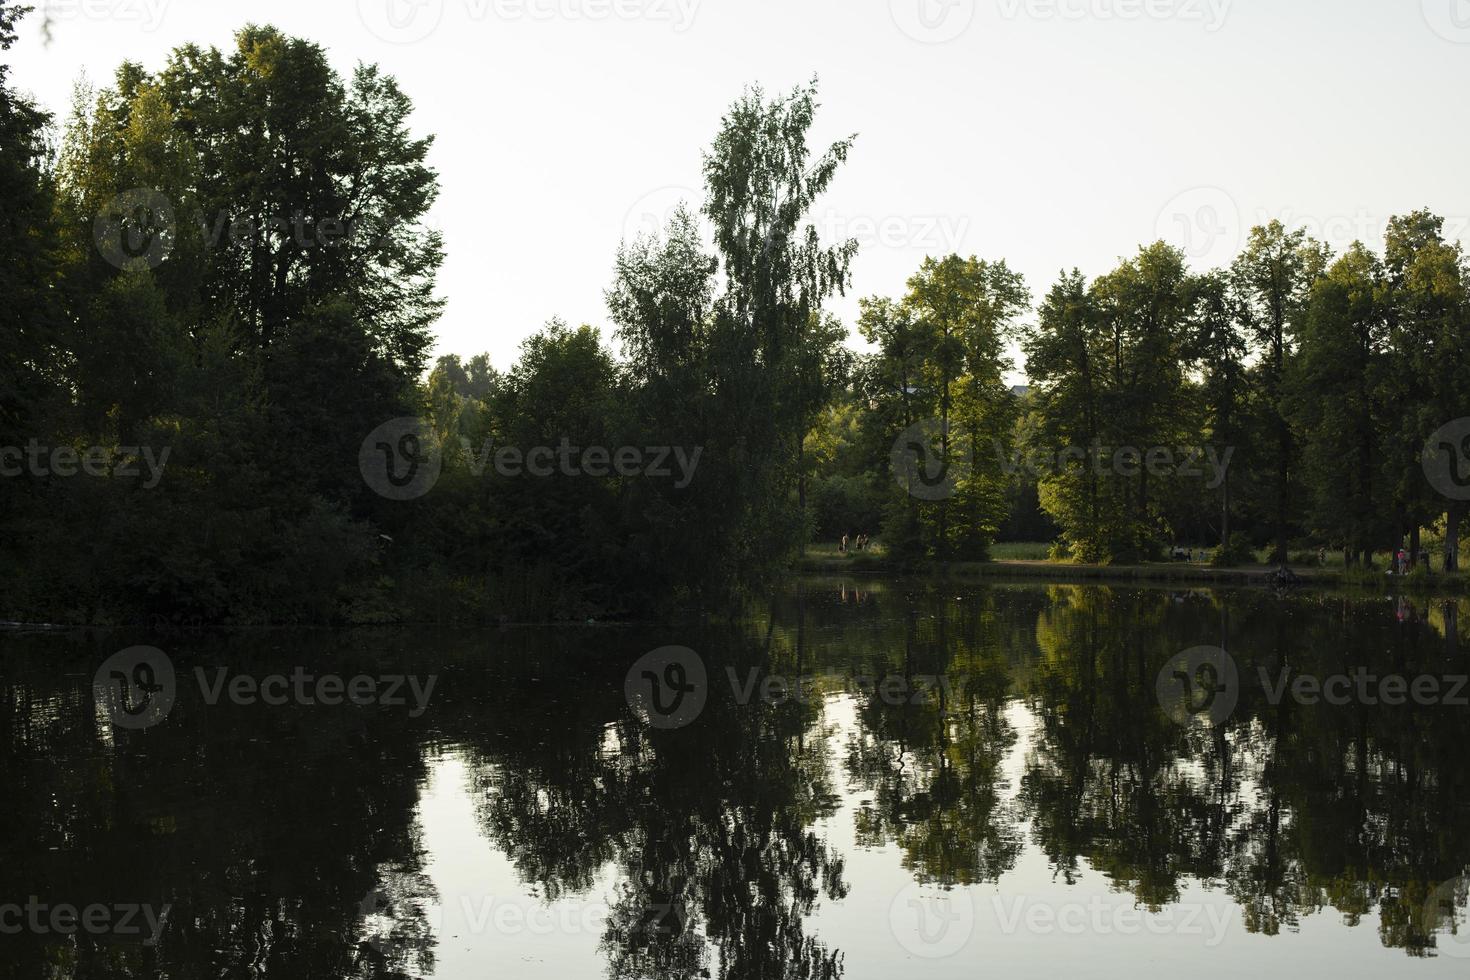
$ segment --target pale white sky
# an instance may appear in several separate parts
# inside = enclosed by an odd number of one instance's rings
[[[1163,237],[1186,247],[1201,266],[1228,261],[1248,226],[1276,216],[1341,246],[1358,237],[1376,244],[1387,216],[1425,205],[1449,217],[1451,234],[1470,239],[1470,128],[1465,122],[1470,80],[1470,0],[289,0],[51,0],[54,40],[43,48],[38,13],[28,18],[11,56],[14,82],[60,114],[80,73],[104,84],[125,56],[157,69],[172,46],[191,41],[225,47],[243,22],[268,23],[323,44],[344,74],[358,60],[382,63],[416,101],[416,129],[438,134],[431,160],[441,175],[442,195],[431,219],[445,234],[448,257],[439,284],[449,302],[436,353],[489,351],[498,368],[510,364],[520,340],[552,316],[606,326],[603,298],[618,241],[658,222],[676,201],[700,188],[700,156],[727,105],[752,81],[776,91],[820,75],[823,104],[816,135],[822,142],[857,131],[858,145],[816,217],[822,229],[862,240],[852,294],[834,307],[851,325],[858,295],[897,294],[925,254],[956,252],[1009,260],[1040,298],[1064,266],[1097,275],[1142,243]]]

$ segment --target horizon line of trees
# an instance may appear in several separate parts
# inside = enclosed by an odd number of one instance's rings
[[[1063,273],[1033,312],[1025,280],[1002,261],[927,258],[900,299],[863,299],[859,329],[876,350],[856,361],[852,384],[811,435],[817,457],[815,533],[828,537],[879,526],[890,551],[903,558],[984,559],[995,540],[1053,540],[1055,556],[1102,563],[1159,558],[1174,544],[1214,542],[1221,563],[1246,562],[1258,546],[1284,564],[1293,550],[1340,549],[1349,565],[1369,565],[1372,553],[1439,539],[1446,568],[1457,568],[1461,529],[1470,510],[1455,489],[1470,481],[1470,271],[1461,243],[1444,238],[1442,218],[1423,210],[1389,220],[1382,255],[1357,242],[1338,257],[1306,233],[1274,222],[1256,228],[1229,269],[1191,272],[1182,251],[1157,241],[1090,282],[1078,269]],[[889,465],[918,425],[923,459],[947,481],[941,494],[916,493],[900,467]],[[1159,472],[1144,457],[1173,447],[1209,448],[1218,466]],[[1017,395],[1002,380],[1014,367],[1005,351],[1009,343],[1024,351],[1029,388]],[[1425,455],[1448,454],[1448,484],[1428,478]],[[1130,446],[1128,465],[1098,465],[1092,453]],[[1039,470],[1016,464],[1039,456],[1054,463]]]

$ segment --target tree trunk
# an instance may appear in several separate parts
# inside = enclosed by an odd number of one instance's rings
[[[1139,511],[1138,522],[1139,528],[1148,528],[1148,471],[1146,465],[1140,465],[1139,472],[1139,482],[1138,505]],[[1142,558],[1147,556],[1139,554],[1136,558]]]
[[[1220,540],[1222,550],[1228,547],[1230,532],[1230,476],[1227,468],[1222,485],[1222,518]]]
[[[1277,471],[1278,485],[1276,523],[1276,545],[1273,560],[1280,565],[1286,565],[1288,543],[1287,516],[1289,505],[1289,477],[1288,458],[1291,451],[1291,443],[1290,432],[1284,420],[1279,423],[1278,438],[1278,466]]]
[[[1394,507],[1395,534],[1392,544],[1391,552],[1396,555],[1398,550],[1405,547],[1405,543],[1408,537],[1408,520],[1406,510],[1401,502]],[[1371,495],[1365,498],[1365,503],[1371,502]],[[1371,503],[1367,509],[1371,514]]]
[[[941,396],[941,459],[946,477],[953,479],[950,467],[950,401],[949,382],[946,377]],[[944,497],[939,502],[937,557],[940,562],[948,560],[948,521],[949,497]]]
[[[807,539],[808,527],[806,523],[806,497],[807,483],[805,467],[805,441],[804,434],[799,433],[797,458],[798,462],[798,503],[800,527],[800,556],[804,558],[807,553]]]
[[[1445,571],[1458,571],[1459,533],[1459,527],[1463,514],[1463,503],[1455,502],[1450,505],[1447,511],[1445,542]]]

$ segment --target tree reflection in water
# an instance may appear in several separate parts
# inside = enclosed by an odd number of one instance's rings
[[[737,622],[687,629],[506,630],[491,634],[402,631],[220,637],[184,634],[151,638],[174,654],[182,693],[166,722],[144,731],[112,730],[91,704],[90,672],[123,644],[117,636],[9,637],[0,676],[0,769],[9,793],[0,817],[0,895],[78,904],[145,902],[171,909],[157,945],[117,936],[4,935],[0,976],[342,977],[430,976],[436,964],[435,895],[417,811],[429,754],[451,744],[466,762],[479,832],[543,903],[589,895],[600,880],[614,883],[599,945],[604,970],[614,978],[838,978],[845,957],[812,929],[814,912],[848,899],[847,857],[823,828],[850,819],[859,848],[893,848],[911,880],[941,887],[998,886],[1028,849],[1043,853],[1059,883],[1098,875],[1148,909],[1165,909],[1198,883],[1230,895],[1249,931],[1274,936],[1328,911],[1350,926],[1375,920],[1382,945],[1431,956],[1467,900],[1463,877],[1470,863],[1470,708],[1313,703],[1268,696],[1280,676],[1345,674],[1360,666],[1406,676],[1463,674],[1465,603],[1083,587],[940,587],[919,582],[807,583],[796,585]],[[321,672],[440,674],[433,702],[420,719],[401,709],[205,704],[189,686],[194,666],[247,665],[258,674],[306,663]],[[671,642],[699,650],[710,678],[707,704],[692,725],[668,731],[650,727],[623,700],[624,671],[646,651]],[[1239,701],[1221,726],[1180,727],[1157,706],[1154,679],[1172,655],[1201,643],[1228,649],[1240,669]],[[814,697],[761,697],[760,679],[813,677]]]

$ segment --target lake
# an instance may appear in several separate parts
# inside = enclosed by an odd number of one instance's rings
[[[0,734],[6,791],[0,861],[0,977],[827,978],[1291,975],[1465,977],[1470,889],[1470,602],[1296,593],[822,578],[797,581],[728,622],[675,626],[317,631],[37,633],[0,636]]]

